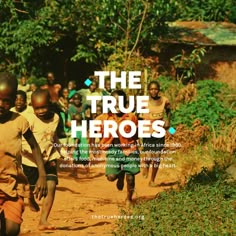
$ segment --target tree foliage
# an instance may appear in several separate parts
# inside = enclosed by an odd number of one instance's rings
[[[206,1],[200,0],[189,0],[186,5],[186,0],[179,0],[178,3],[178,8],[179,12],[178,14],[178,18],[182,20],[188,20],[209,21],[231,21],[235,23],[236,23],[236,5],[234,0],[204,0]]]
[[[233,19],[233,0],[225,0],[226,4],[222,5],[220,0],[196,1],[189,1],[189,5],[182,0],[113,0],[109,1],[105,0],[40,0],[36,1],[32,0],[6,0],[0,2],[0,70],[8,69],[16,73],[27,73],[42,74],[56,57],[61,57],[65,62],[70,60],[74,61],[83,60],[87,62],[91,62],[101,66],[111,62],[119,52],[120,66],[126,68],[131,58],[137,56],[137,51],[142,55],[150,50],[153,44],[157,42],[158,37],[167,31],[166,22],[182,19],[220,20],[229,18]]]
[[[15,72],[24,74],[28,71],[33,72],[37,72],[42,70],[45,64],[50,63],[48,60],[48,55],[54,55],[63,53],[67,46],[62,43],[70,38],[74,39],[75,25],[75,19],[76,13],[73,18],[69,15],[75,13],[74,1],[67,1],[63,2],[53,1],[33,1],[9,1],[1,2],[0,15],[4,17],[1,18],[0,45],[0,65],[0,69],[7,69]]]

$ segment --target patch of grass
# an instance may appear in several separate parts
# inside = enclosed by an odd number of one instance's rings
[[[118,221],[119,229],[113,235],[156,235],[165,236],[179,235],[184,236],[207,235],[213,236],[224,235],[236,235],[236,194],[235,183],[228,183],[224,181],[224,172],[216,166],[211,171],[204,167],[201,172],[191,177],[187,185],[178,191],[172,190],[160,193],[155,199],[147,202],[141,202],[132,209],[132,212],[128,211],[124,211],[121,213],[125,215],[142,216],[142,219],[123,219]]]

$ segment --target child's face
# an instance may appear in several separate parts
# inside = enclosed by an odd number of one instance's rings
[[[24,85],[22,86],[26,85],[27,80],[26,79],[24,76],[22,77],[21,77],[20,81],[21,85]]]
[[[97,106],[96,113],[97,116],[102,114],[102,107],[101,106]]]
[[[148,92],[149,90],[149,94],[151,98],[157,98],[158,96],[159,90],[158,86],[154,83],[150,84],[149,88]]]
[[[31,85],[30,83],[30,89],[33,93],[37,88],[37,86],[36,85],[32,83]]]
[[[16,96],[15,105],[15,107],[17,112],[21,112],[26,108],[27,104],[23,96],[19,94]]]
[[[91,117],[91,108],[89,107],[87,108],[86,109],[84,112],[85,116],[86,117],[88,118]]]
[[[76,86],[74,82],[73,81],[69,81],[68,84],[68,89],[71,90],[75,88]]]
[[[105,81],[105,86],[104,86],[107,91],[111,91],[111,82],[108,80]]]
[[[40,119],[43,120],[48,119],[49,111],[49,104],[50,106],[48,98],[46,95],[40,95],[42,96],[37,96],[32,98],[32,106],[34,110],[35,115]]]
[[[47,78],[48,83],[49,85],[53,85],[54,83],[55,78],[54,77],[53,73],[48,73]]]
[[[14,103],[14,93],[10,87],[5,84],[1,84],[0,87],[0,118],[4,117],[7,113],[8,114],[10,109]]]
[[[74,95],[73,100],[74,105],[76,106],[80,106],[81,104],[81,100],[79,96],[78,95]]]
[[[92,92],[95,92],[96,88],[97,90],[97,86],[96,82],[92,82],[91,86],[90,84],[89,90]]]
[[[69,94],[69,92],[67,88],[64,88],[62,94],[64,98],[67,98]]]

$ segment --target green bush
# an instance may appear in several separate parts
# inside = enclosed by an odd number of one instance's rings
[[[142,216],[144,219],[133,219],[125,220],[123,219],[118,221],[119,229],[113,234],[118,235],[144,235],[173,236],[178,235],[183,236],[208,235],[212,236],[225,235],[236,235],[236,213],[235,209],[236,205],[236,194],[235,183],[228,183],[224,181],[222,171],[215,169],[209,171],[204,167],[200,175],[193,176],[189,181],[189,184],[185,187],[178,191],[174,190],[161,193],[153,200],[136,205],[131,213],[128,211],[121,212],[125,215]]]
[[[173,113],[172,120],[172,125],[175,126],[179,124],[185,124],[189,127],[191,127],[194,120],[199,119],[203,125],[207,125],[216,131],[224,125],[228,125],[232,118],[236,116],[236,111],[227,106],[225,102],[224,103],[224,98],[226,94],[229,90],[226,84],[218,82],[211,80],[204,80],[202,81],[198,81],[196,85],[197,87],[197,95],[195,99],[189,103],[181,104],[178,107]]]
[[[38,87],[42,86],[43,85],[47,84],[47,79],[43,77],[38,78],[34,76],[33,76],[29,78],[27,82],[28,84],[32,84],[32,83],[36,85]]]

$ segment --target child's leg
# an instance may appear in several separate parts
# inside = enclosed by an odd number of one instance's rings
[[[32,211],[36,212],[40,211],[39,205],[38,204],[35,200],[34,196],[33,196],[29,198],[28,201],[29,206],[31,210]]]
[[[155,183],[156,174],[157,175],[160,163],[160,154],[156,154],[156,157],[153,156],[153,162],[152,171],[151,178],[149,184],[150,187],[155,187],[159,186]]]
[[[4,235],[5,231],[5,220],[3,208],[2,210],[0,205],[0,235]]]
[[[124,186],[124,182],[125,172],[123,171],[122,170],[118,176],[117,175],[118,180],[117,181],[116,186],[118,190],[122,191]]]
[[[28,203],[31,211],[38,212],[40,210],[39,206],[35,200],[34,196],[33,191],[34,186],[30,186],[30,198],[28,199]]]
[[[135,176],[130,174],[126,174],[127,188],[127,196],[126,200],[127,204],[130,204],[132,201],[132,197],[134,192],[135,184]]]
[[[106,174],[107,180],[112,182],[116,180],[118,176],[119,175],[113,174],[108,174],[107,176]]]
[[[117,180],[116,187],[117,185],[118,190],[122,190],[124,185],[124,172],[121,170],[123,169],[122,165],[119,160],[119,158],[122,158],[121,153],[118,148],[111,148],[107,151],[106,158],[106,168],[105,172],[107,179],[107,180],[112,182],[116,180]]]
[[[5,221],[5,234],[2,235],[9,236],[15,236],[19,235],[20,231],[20,224],[17,224],[17,223],[7,219]]]
[[[142,174],[144,178],[147,178],[148,177],[149,169],[151,161],[148,160],[149,156],[148,158],[148,154],[145,154],[145,160],[143,161],[144,167],[143,165],[143,170]]]
[[[0,212],[0,230],[1,236],[14,236],[18,235],[20,231],[20,227],[23,220],[22,221],[22,216],[24,209],[24,203],[22,198],[21,197],[13,198],[6,196],[5,199],[0,199],[0,203],[1,207]]]
[[[30,198],[28,200],[29,206],[32,211],[37,212],[40,210],[40,209],[36,201],[35,201],[33,192],[38,178],[38,169],[35,167],[28,166],[26,165],[22,165],[24,174],[26,175],[30,185]]]
[[[144,178],[148,178],[148,175],[151,162],[151,157],[150,152],[149,150],[144,148],[144,155],[143,166],[143,170],[142,174]],[[147,139],[144,138],[143,140],[143,144],[147,144],[148,143],[149,145],[149,139],[145,138]]]
[[[106,175],[107,179],[107,180],[112,182],[116,180],[117,180],[116,186],[118,190],[122,191],[124,186],[124,178],[125,174],[123,171],[121,172],[120,173],[116,175],[117,174],[112,174]]]
[[[42,210],[39,223],[39,228],[40,230],[55,229],[55,227],[50,225],[47,220],[48,220],[49,215],[54,202],[56,186],[56,181],[52,180],[48,180],[47,182],[48,192],[47,196],[43,199]]]

